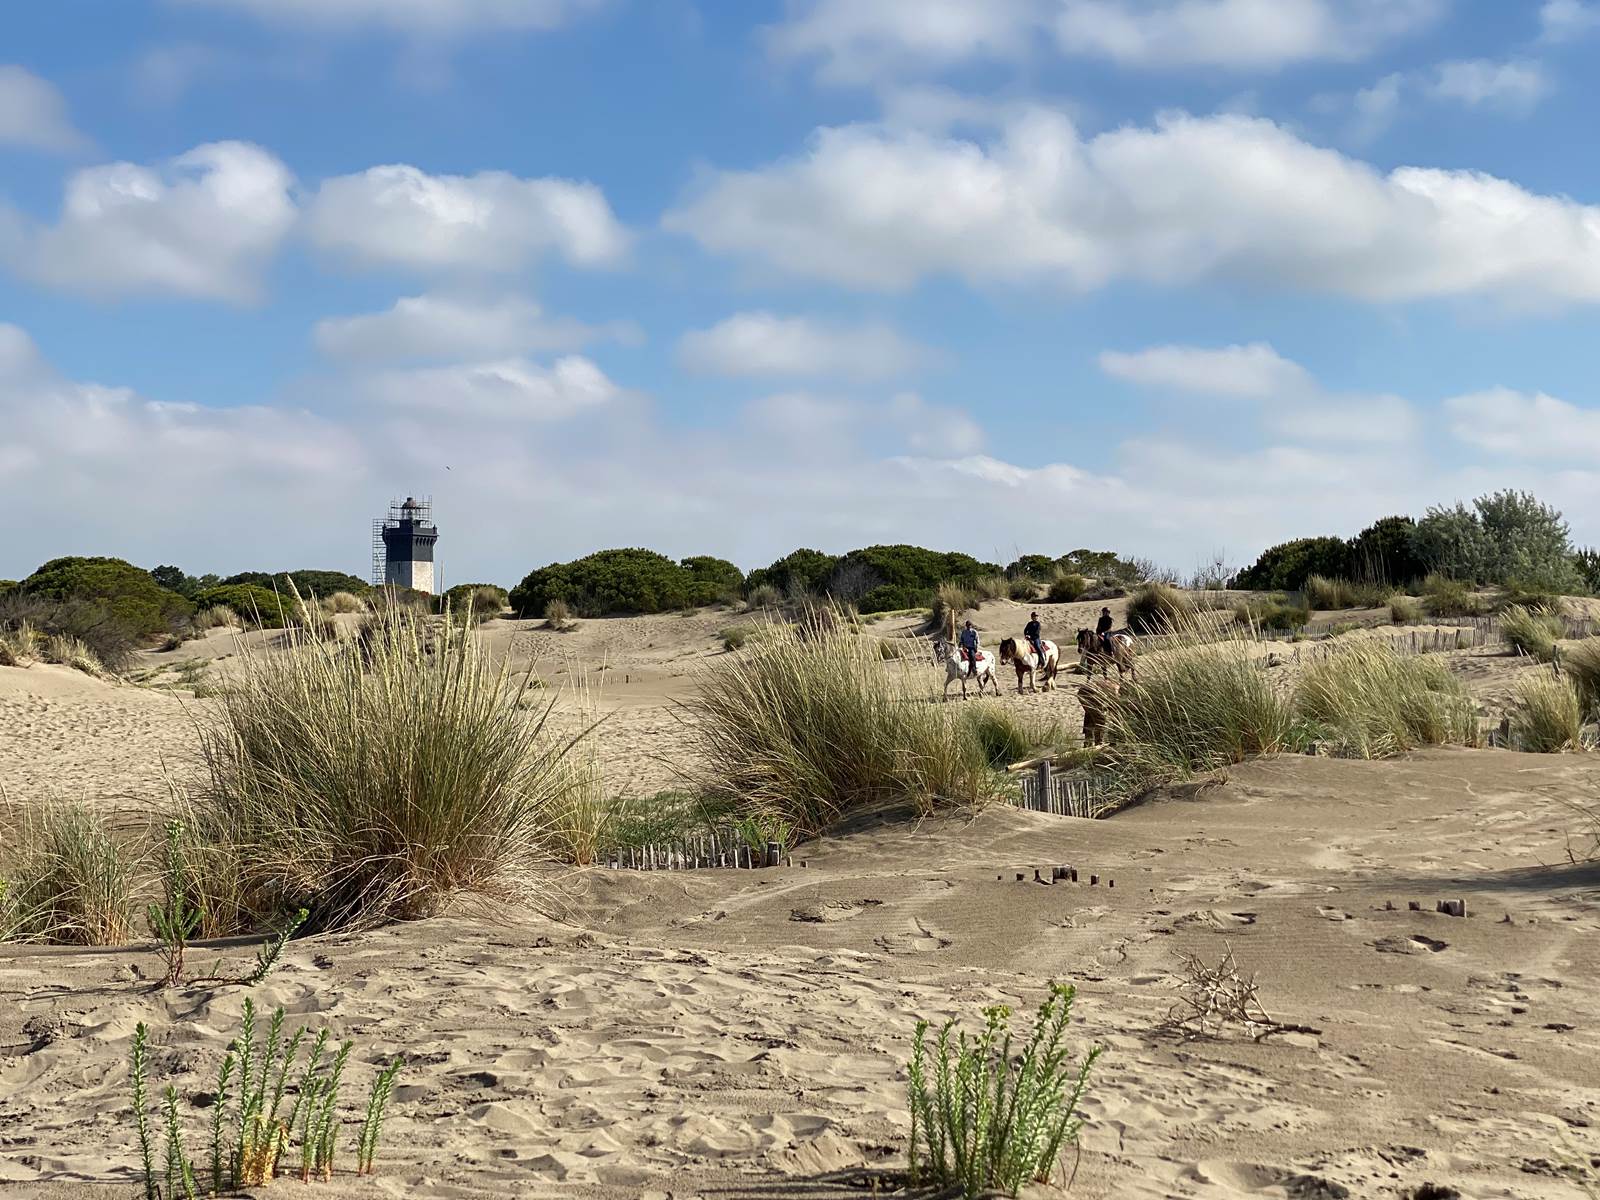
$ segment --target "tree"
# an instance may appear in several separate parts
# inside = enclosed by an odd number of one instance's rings
[[[765,567],[751,572],[746,582],[748,589],[769,585],[786,594],[809,593],[820,594],[839,562],[837,557],[817,550],[801,548]]]
[[[1347,578],[1351,572],[1351,547],[1343,538],[1329,536],[1291,540],[1268,548],[1253,565],[1240,573],[1233,582],[1236,588],[1259,590],[1300,590],[1311,575],[1319,575],[1331,578]]]
[[[1043,582],[1052,578],[1057,565],[1056,561],[1048,556],[1039,554],[1027,554],[1020,557],[1004,569],[1008,578]]]
[[[745,589],[745,578],[743,572],[732,562],[712,556],[691,556],[681,560],[679,565],[687,571],[693,580],[694,602],[698,605],[705,605],[720,601],[737,598]]]
[[[1351,571],[1355,579],[1397,585],[1404,585],[1425,575],[1428,569],[1417,551],[1417,524],[1410,516],[1387,516],[1366,527],[1350,544]]]
[[[1569,528],[1560,511],[1537,500],[1532,494],[1509,489],[1477,498],[1474,503],[1487,552],[1486,581],[1502,584],[1511,583],[1549,591],[1570,592],[1582,588],[1582,578],[1575,563]]]
[[[1415,551],[1427,571],[1470,582],[1482,582],[1488,569],[1489,552],[1484,532],[1475,511],[1458,502],[1452,507],[1430,506],[1422,520],[1418,522],[1414,541]]]
[[[649,614],[685,608],[694,603],[695,579],[683,566],[658,553],[640,548],[603,550],[568,563],[556,563],[532,572],[510,593],[510,602],[520,618],[542,617],[549,602],[560,599],[579,616],[597,617],[615,614]]]
[[[163,632],[192,613],[192,605],[182,596],[159,585],[150,573],[118,558],[68,556],[49,561],[17,586],[20,593],[53,600],[77,600],[95,603],[133,635],[142,636]]]

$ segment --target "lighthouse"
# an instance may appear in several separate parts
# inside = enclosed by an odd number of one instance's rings
[[[432,594],[435,590],[434,549],[439,533],[432,519],[431,501],[408,497],[402,502],[390,505],[387,518],[374,524],[374,583]]]

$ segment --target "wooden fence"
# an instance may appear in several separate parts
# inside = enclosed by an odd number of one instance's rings
[[[1025,809],[1058,815],[1091,818],[1108,815],[1122,804],[1126,794],[1109,772],[1066,774],[1055,772],[1050,761],[1046,760],[1033,765],[1020,779],[1020,791],[1013,803]]]
[[[639,846],[613,848],[600,855],[597,863],[613,870],[640,870],[755,869],[779,866],[787,861],[782,844],[774,841],[758,849],[732,827],[721,827],[702,834]]]

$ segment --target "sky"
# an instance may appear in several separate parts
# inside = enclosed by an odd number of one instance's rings
[[[0,85],[0,577],[19,578],[58,554],[104,554],[201,573],[310,567],[368,573],[371,520],[408,493],[434,499],[443,582],[515,582],[536,567],[614,545],[728,557],[749,570],[802,545],[831,551],[900,540],[992,559],[1108,547],[1186,572],[1219,556],[1236,566],[1285,537],[1355,533],[1378,516],[1523,487],[1564,509],[1579,543],[1600,542],[1600,159],[1592,153],[1600,0],[62,0],[8,11]]]

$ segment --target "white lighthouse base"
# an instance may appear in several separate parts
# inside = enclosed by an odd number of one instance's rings
[[[386,563],[385,585],[402,588],[406,588],[428,594],[434,594],[434,566],[433,562],[404,561]]]

